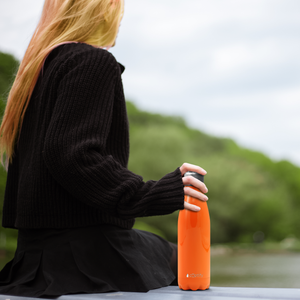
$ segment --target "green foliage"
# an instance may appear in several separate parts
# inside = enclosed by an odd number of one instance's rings
[[[5,108],[7,96],[14,79],[19,63],[12,55],[0,52],[0,116],[2,121],[2,116]],[[16,230],[8,229],[1,228],[0,233],[0,249],[4,248],[9,251],[13,251],[15,248],[17,234]],[[2,219],[2,209],[5,190],[6,180],[6,172],[1,164],[0,166],[0,222]]]
[[[275,162],[261,153],[241,148],[233,140],[214,137],[197,130],[189,128],[181,117],[164,116],[141,111],[131,102],[127,102],[127,107],[130,125],[131,151],[129,163],[129,169],[143,176],[145,180],[157,180],[186,162],[197,164],[206,169],[208,173],[205,177],[205,182],[209,189],[208,195],[209,199],[208,204],[210,210],[212,239],[212,243],[235,242],[252,242],[254,232],[262,231],[268,241],[280,241],[289,236],[294,236],[296,240],[300,238],[300,224],[299,220],[300,200],[300,169],[287,161]],[[138,218],[135,227],[144,230],[151,231],[173,242],[177,240],[177,224],[178,212],[169,215]],[[4,103],[13,80],[18,63],[12,56],[0,52],[0,106],[4,110]],[[0,248],[11,250],[15,245],[17,230],[0,228]],[[4,169],[0,167],[0,207],[1,213],[4,195],[6,176]]]
[[[238,147],[235,143],[231,143],[227,145],[227,150],[230,154],[236,158],[241,158],[257,166],[261,171],[265,173],[269,173],[269,177],[273,179],[274,183],[279,186],[286,189],[286,193],[283,197],[282,200],[286,205],[290,207],[289,219],[292,224],[293,230],[299,238],[300,228],[300,223],[298,218],[300,207],[300,168],[292,164],[291,162],[284,160],[277,162],[273,161],[262,153],[252,151]],[[287,198],[289,201],[285,202]]]
[[[0,116],[2,121],[2,116],[5,108],[6,100],[9,90],[14,80],[15,74],[17,70],[19,63],[12,55],[0,52]],[[5,187],[6,181],[6,172],[0,163],[0,211],[2,216],[2,203],[4,196]]]
[[[257,231],[263,231],[268,239],[281,240],[290,232],[291,226],[289,217],[290,207],[289,194],[284,186],[278,185],[268,172],[263,172],[259,167],[248,162],[228,156],[211,156],[204,158],[209,165],[207,179],[207,184],[209,188],[209,207],[211,216],[212,234],[212,242],[247,241],[252,241],[252,236]]]
[[[7,97],[10,88],[14,80],[15,74],[17,70],[19,63],[12,55],[0,52],[0,113],[2,117],[2,115],[4,111],[5,105],[5,101]]]

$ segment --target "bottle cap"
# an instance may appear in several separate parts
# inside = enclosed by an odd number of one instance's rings
[[[204,182],[204,175],[202,175],[198,173],[190,171],[187,171],[184,175],[184,177],[191,176],[192,176],[201,181]]]

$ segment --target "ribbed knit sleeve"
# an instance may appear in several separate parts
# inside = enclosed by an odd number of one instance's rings
[[[59,71],[61,75],[60,82],[57,92],[57,97],[45,138],[43,152],[43,158],[48,169],[55,180],[69,193],[87,205],[104,211],[113,216],[126,219],[142,216],[167,214],[183,207],[184,199],[182,179],[179,168],[165,176],[161,180],[144,182],[142,177],[130,172],[122,162],[112,155],[108,148],[120,146],[117,139],[113,143],[109,139],[114,126],[119,120],[112,114],[119,104],[119,100],[115,96],[120,78],[120,71],[119,66],[112,55],[107,51],[99,49],[92,49],[81,55],[70,57],[61,67]],[[121,114],[119,118],[125,118]]]

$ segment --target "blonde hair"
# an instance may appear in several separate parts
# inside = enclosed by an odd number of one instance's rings
[[[119,26],[124,10],[124,4],[123,0],[45,0],[42,15],[18,70],[14,83],[10,91],[0,130],[0,152],[2,165],[4,153],[6,156],[6,162],[11,161],[18,138],[21,131],[24,116],[44,61],[53,48],[62,43],[70,41],[86,43],[100,47],[109,47],[113,46],[117,35]]]

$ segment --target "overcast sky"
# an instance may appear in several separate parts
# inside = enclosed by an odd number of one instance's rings
[[[245,147],[263,152],[274,159],[288,159],[300,166],[300,58],[300,0],[129,0],[125,0],[125,15],[121,25],[116,47],[111,51],[120,62],[126,66],[123,78],[126,97],[134,102],[140,108],[159,113],[180,115],[193,127],[214,135],[233,138],[237,143]],[[0,0],[0,51],[10,52],[21,60],[40,16],[43,0]]]

